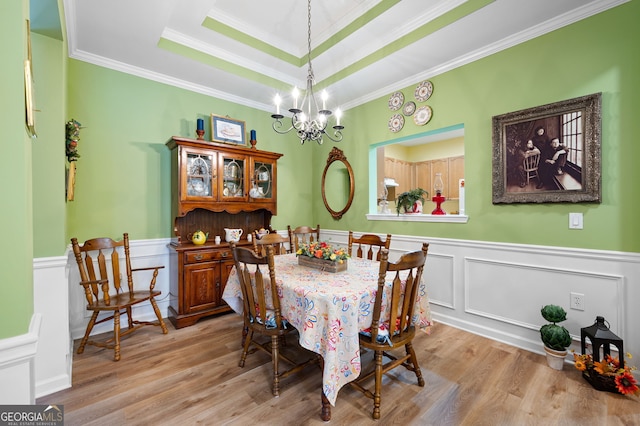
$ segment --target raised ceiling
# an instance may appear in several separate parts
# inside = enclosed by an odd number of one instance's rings
[[[64,0],[66,30],[70,57],[267,111],[272,111],[273,96],[278,92],[287,99],[292,86],[304,87],[307,74],[307,1],[299,0]],[[330,92],[330,107],[340,107],[345,110],[536,37],[619,5],[625,0],[312,0],[312,61],[317,86]]]

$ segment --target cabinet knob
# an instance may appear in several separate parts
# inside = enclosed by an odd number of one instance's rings
[[[196,254],[195,259],[198,260],[202,260],[203,256],[200,254]]]
[[[221,257],[227,257],[229,256],[229,252],[224,251],[226,252],[221,252]]]

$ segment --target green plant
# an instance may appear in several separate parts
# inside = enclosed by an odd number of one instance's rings
[[[421,188],[417,188],[402,193],[397,196],[396,206],[397,214],[399,215],[402,207],[405,212],[411,209],[415,203],[415,202],[419,200],[423,203],[425,202],[425,197],[428,196],[428,192]]]
[[[80,134],[81,124],[74,119],[72,119],[65,124],[66,140],[66,155],[69,162],[76,161],[81,157],[77,151],[78,142],[80,139]]]
[[[548,348],[559,351],[564,351],[571,343],[572,339],[567,329],[557,324],[558,323],[566,320],[566,311],[560,306],[550,304],[545,306],[541,309],[541,313],[544,319],[551,323],[543,325],[540,329],[541,338],[543,342]]]

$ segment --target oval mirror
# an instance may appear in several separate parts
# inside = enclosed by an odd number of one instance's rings
[[[329,154],[322,178],[322,195],[325,206],[334,219],[340,219],[350,207],[353,201],[355,188],[353,171],[342,150],[334,147]]]

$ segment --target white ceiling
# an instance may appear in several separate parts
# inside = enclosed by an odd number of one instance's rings
[[[284,98],[291,86],[304,87],[307,74],[307,2],[299,0],[63,0],[70,57],[268,111],[272,111],[273,96],[279,91]],[[614,7],[628,0],[312,0],[312,50],[329,39],[329,48],[312,58],[316,83],[326,87],[330,97],[328,107],[348,109],[426,79]],[[224,29],[225,25],[249,36],[246,40]],[[284,61],[286,54],[292,55],[299,63]],[[375,11],[387,8],[376,16]]]

